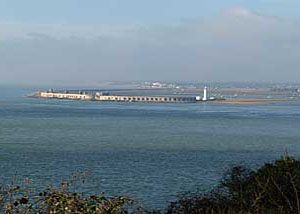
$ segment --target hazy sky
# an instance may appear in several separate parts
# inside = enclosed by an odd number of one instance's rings
[[[197,81],[201,82],[210,81],[296,81],[300,80],[300,0],[138,0],[0,0],[0,83],[25,84],[88,84],[95,85],[99,82],[108,81],[137,81],[141,80],[166,81]]]

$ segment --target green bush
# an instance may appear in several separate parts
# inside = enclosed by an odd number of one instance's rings
[[[125,207],[133,201],[126,197],[120,197],[108,198],[103,195],[88,195],[86,196],[82,193],[78,193],[70,190],[70,183],[62,183],[59,188],[51,187],[37,194],[32,192],[28,188],[21,189],[21,187],[13,184],[1,189],[0,194],[0,207],[1,213],[12,214],[18,213],[25,214],[33,213],[40,214],[67,214],[71,213],[78,214],[124,214],[129,213]]]
[[[167,211],[168,214],[189,214],[222,213],[266,213],[274,214],[278,213],[295,214],[300,214],[300,161],[296,160],[292,157],[285,156],[273,163],[268,163],[257,170],[253,170],[247,169],[241,166],[235,166],[224,176],[218,187],[206,195],[199,193],[187,193],[189,194],[179,196],[178,200],[170,204]]]

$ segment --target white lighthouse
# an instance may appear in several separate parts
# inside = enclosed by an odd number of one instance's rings
[[[202,101],[207,101],[207,88],[205,85],[204,89]]]

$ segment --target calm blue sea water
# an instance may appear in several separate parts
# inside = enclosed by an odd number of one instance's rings
[[[108,103],[73,101],[64,101],[22,98],[34,89],[14,88],[1,88],[0,107],[0,179],[1,183],[9,182],[11,177],[16,174],[22,177],[31,177],[34,183],[39,184],[50,182],[59,182],[71,173],[79,170],[88,172],[87,187],[90,191],[105,192],[109,195],[127,195],[149,207],[163,207],[179,192],[197,189],[207,190],[213,187],[227,169],[234,164],[244,164],[252,167],[256,167],[263,163],[280,157],[285,149],[300,159],[300,102],[256,105],[184,104],[148,104],[126,103]]]

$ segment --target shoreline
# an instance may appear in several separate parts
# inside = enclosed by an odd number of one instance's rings
[[[299,100],[300,99],[282,98],[274,98],[270,99],[266,98],[227,98],[229,99],[221,100],[215,100],[214,103],[221,104],[249,104],[253,105],[258,104],[273,104],[281,102],[290,102]]]
[[[128,102],[163,103],[204,103],[206,102],[220,104],[248,104],[252,105],[259,104],[273,104],[281,102],[290,102],[299,101],[300,97],[293,94],[280,93],[278,94],[271,94],[266,91],[259,89],[250,89],[240,90],[239,93],[232,93],[237,90],[230,91],[219,89],[218,94],[214,89],[210,90],[211,97],[206,95],[206,88],[204,89],[204,93],[201,97],[201,90],[184,91],[162,90],[148,89],[140,91],[141,90],[133,90],[129,92],[128,90],[121,90],[117,93],[110,94],[111,91],[83,90],[57,90],[55,91],[51,89],[47,91],[38,91],[26,96],[34,98],[56,99],[79,100],[85,101],[89,100],[105,102]],[[239,94],[242,96],[237,96]]]

